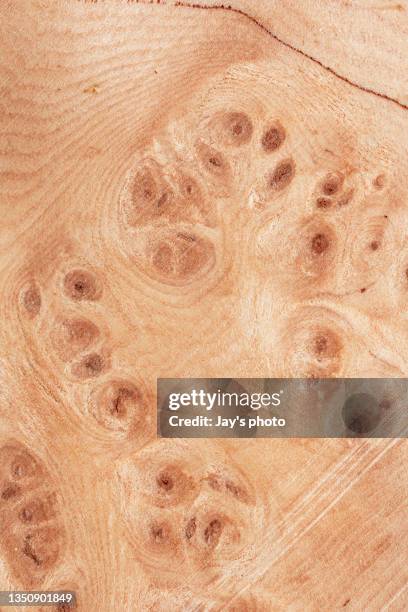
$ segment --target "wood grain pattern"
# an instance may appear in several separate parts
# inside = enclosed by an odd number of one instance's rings
[[[407,606],[407,446],[403,440],[157,440],[155,430],[156,377],[405,377],[408,373],[408,249],[407,245],[408,115],[408,5],[404,2],[231,0],[227,7],[215,3],[23,0],[18,3],[2,0],[1,8],[0,229],[0,579],[1,589],[74,589],[78,595],[77,611],[158,611],[405,610]]]

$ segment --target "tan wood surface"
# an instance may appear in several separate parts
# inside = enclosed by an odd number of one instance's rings
[[[408,373],[408,5],[405,0],[307,1],[228,0],[228,5],[105,1],[3,0],[0,5],[1,163],[0,214],[0,589],[74,589],[79,612],[227,610],[231,612],[365,610],[403,611],[408,607],[407,444],[401,440],[159,440],[156,436],[156,377],[406,377]]]

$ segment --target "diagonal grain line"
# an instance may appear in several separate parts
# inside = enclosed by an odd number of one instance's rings
[[[314,499],[319,499],[322,495],[321,490],[333,480],[337,480],[339,476],[344,470],[344,466],[354,460],[355,455],[366,448],[367,444],[366,442],[346,453],[336,462],[334,466],[330,467],[305,495],[303,495],[300,501],[295,505],[294,509],[285,514],[285,518],[280,521],[274,527],[274,532],[279,531],[283,531],[288,523],[294,526],[298,516],[305,517],[305,509],[309,508]],[[282,536],[275,540],[273,548],[277,547],[285,538]],[[187,612],[201,611],[200,606],[189,608]],[[261,555],[258,555],[256,561],[258,563]],[[225,583],[225,579],[219,583],[221,585]],[[289,534],[289,529],[286,529],[286,534]],[[276,535],[272,534],[271,539]]]
[[[390,609],[391,605],[398,599],[408,589],[408,582],[406,583],[405,583],[401,589],[399,589],[389,601],[386,605],[381,608],[380,612],[385,612]],[[403,609],[402,606],[401,609]]]
[[[299,515],[303,515],[306,508],[308,508],[315,498],[319,498],[324,490],[327,489],[331,482],[340,478],[343,473],[346,466],[354,461],[355,457],[361,454],[366,455],[367,444],[366,442],[345,454],[335,465],[327,470],[302,497],[292,510],[287,513],[278,526],[285,526],[288,522],[288,518],[292,519]]]
[[[326,514],[328,510],[332,508],[355,483],[374,465],[378,462],[381,458],[390,448],[396,444],[397,440],[391,440],[379,453],[375,454],[369,463],[362,467],[358,472],[359,464],[353,464],[350,460],[350,466],[347,471],[343,471],[344,467],[343,465],[341,476],[334,475],[338,484],[336,494],[326,507],[317,515],[313,518],[304,531],[299,533],[294,539],[289,541],[286,547],[286,550],[290,548],[296,543],[300,536],[307,532],[312,527]],[[371,455],[371,449],[368,449],[359,461],[362,465],[367,456]],[[330,486],[327,493],[322,497],[330,499],[330,494],[332,490],[332,486],[329,482]],[[357,472],[350,480],[349,478],[356,470],[357,466]],[[347,482],[346,486],[342,488],[343,482]],[[294,530],[289,528],[288,532],[289,534]]]
[[[234,594],[228,605],[264,576],[271,567],[275,564],[333,508],[354,485],[394,446],[398,443],[399,439],[392,439],[383,447],[383,439],[367,441],[356,450],[354,449],[344,457],[320,480],[318,485],[304,496],[293,512],[287,514],[282,524],[291,521],[284,534],[277,539],[274,528],[263,540],[262,549],[256,559],[256,566],[246,572],[241,588]],[[232,579],[235,587],[238,580],[236,575],[231,578],[224,578],[212,587],[216,588],[230,588]],[[191,609],[198,612],[199,606]],[[270,553],[271,550],[276,552],[271,557]]]
[[[231,601],[240,595],[256,582],[260,580],[271,567],[278,561],[330,511],[357,482],[394,446],[398,443],[398,439],[392,439],[378,452],[373,451],[371,445],[365,447],[365,451],[359,459],[354,463],[354,454],[350,453],[348,457],[350,466],[345,462],[340,462],[343,466],[340,476],[337,470],[333,470],[334,482],[330,486],[325,496],[317,498],[315,504],[310,505],[296,523],[292,525],[280,539],[274,541],[273,536],[268,538],[264,546],[264,552],[257,558],[260,568],[254,568],[251,575],[246,576],[246,583],[234,596]],[[267,554],[268,545],[272,546],[278,551],[271,559]],[[382,440],[375,444],[376,449],[382,444]],[[323,506],[316,515],[316,506]],[[327,479],[329,484],[331,479]]]

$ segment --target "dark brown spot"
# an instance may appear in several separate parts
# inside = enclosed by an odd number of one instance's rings
[[[350,603],[351,599],[349,598],[347,599],[346,599],[342,606],[343,607],[345,607]]]
[[[34,476],[38,471],[38,467],[37,463],[31,454],[25,451],[22,451],[16,455],[12,463],[11,468],[11,477],[16,480],[20,480],[26,478]]]
[[[95,342],[99,335],[99,328],[93,323],[86,319],[70,319],[63,321],[61,332],[55,339],[55,340],[59,345],[60,352],[73,354],[85,349]]]
[[[78,595],[79,594],[75,593],[75,600],[71,600],[70,604],[69,602],[61,603],[57,604],[56,609],[55,607],[56,612],[71,612],[77,610],[78,600]]]
[[[379,174],[373,181],[374,188],[381,189],[385,186],[386,181],[386,178],[384,174]]]
[[[138,386],[125,379],[115,379],[107,382],[100,388],[96,389],[91,398],[90,404],[91,414],[102,427],[110,432],[119,432],[125,434],[142,434],[141,428],[136,429],[139,425],[143,428],[143,418],[146,412],[145,410],[146,406],[144,395]]]
[[[222,531],[223,525],[219,519],[213,519],[206,528],[204,532],[204,539],[207,545],[211,546],[215,546],[218,542]]]
[[[35,316],[39,313],[41,306],[41,296],[38,288],[33,285],[24,292],[22,297],[22,301],[23,305],[26,310],[31,316]]]
[[[84,366],[88,372],[92,375],[97,375],[102,371],[103,367],[103,359],[98,353],[94,353],[87,356],[84,360]]]
[[[295,172],[295,165],[293,159],[285,159],[279,163],[273,171],[269,176],[268,182],[269,186],[272,190],[279,191],[287,187],[292,180],[294,176]]]
[[[169,201],[170,197],[168,192],[164,192],[160,197],[157,202],[157,207],[160,208],[162,207]]]
[[[173,256],[173,251],[170,244],[162,243],[157,246],[152,259],[152,263],[155,268],[159,270],[161,274],[168,275],[172,275],[174,266],[177,262]]]
[[[205,479],[208,483],[211,488],[217,492],[226,491],[231,494],[235,497],[240,501],[244,503],[248,503],[249,499],[249,495],[245,489],[231,480],[222,478],[216,474],[209,474]]]
[[[180,173],[179,181],[181,194],[186,198],[188,202],[195,204],[200,204],[202,199],[202,193],[200,187],[198,183],[195,179],[188,175],[184,173]]]
[[[102,372],[106,365],[106,361],[102,356],[97,353],[90,353],[84,357],[81,361],[73,365],[72,372],[77,378],[84,379],[95,377],[99,375]]]
[[[158,194],[158,190],[156,182],[152,173],[149,168],[142,168],[136,172],[134,179],[132,192],[133,200],[137,202],[141,200],[145,203],[152,204],[156,201]]]
[[[182,239],[188,242],[196,242],[196,237],[194,236],[195,235],[178,232],[177,235],[177,237]]]
[[[215,167],[218,168],[222,167],[222,158],[221,160],[220,156],[213,156],[208,159],[209,163],[210,164]]]
[[[196,521],[195,516],[188,521],[185,531],[186,538],[189,540],[193,537],[196,531]]]
[[[161,466],[159,470],[155,471],[152,481],[149,487],[152,496],[151,500],[154,505],[162,508],[176,506],[184,502],[193,495],[196,488],[196,484],[191,476],[183,470],[177,462],[175,463],[170,463]]]
[[[310,337],[306,340],[304,348],[301,349],[302,361],[308,361],[311,367],[306,370],[308,378],[318,378],[335,375],[340,369],[342,362],[343,343],[339,335],[331,329],[323,327],[311,330]]]
[[[150,530],[152,538],[155,543],[161,544],[168,540],[170,533],[169,526],[165,523],[153,523]]]
[[[200,141],[197,145],[197,150],[200,160],[207,171],[219,180],[225,180],[229,183],[231,171],[229,164],[221,153],[212,147]]]
[[[101,288],[95,276],[91,273],[85,270],[75,269],[65,275],[64,282],[64,290],[66,295],[73,300],[76,301],[88,300],[93,301],[99,299],[101,292]]]
[[[327,351],[328,343],[328,338],[322,335],[320,335],[315,338],[315,350],[316,354],[320,355]]]
[[[19,515],[22,522],[29,522],[31,521],[33,517],[33,513],[31,509],[29,508],[24,508],[20,513],[20,515]]]
[[[76,605],[65,603],[59,603],[55,608],[57,612],[71,612],[76,609]]]
[[[38,556],[35,551],[33,547],[31,542],[32,538],[32,535],[27,535],[24,540],[24,546],[22,551],[24,555],[31,559],[35,564],[36,566],[40,566],[42,563],[41,557]]]
[[[167,471],[163,471],[157,476],[156,481],[160,489],[161,489],[167,492],[172,490],[174,486],[174,484],[173,480],[171,476]]]
[[[332,201],[328,198],[323,197],[319,197],[316,201],[316,204],[317,208],[323,209],[327,209],[331,207],[332,205]]]
[[[314,254],[320,255],[326,251],[329,247],[329,241],[327,237],[322,233],[317,233],[312,239],[311,247]]]
[[[252,120],[243,112],[231,112],[223,115],[221,121],[222,137],[221,139],[224,144],[232,146],[240,146],[249,142],[252,136],[253,130]]]
[[[370,248],[373,252],[374,251],[378,250],[380,243],[377,241],[375,240],[370,243]]]
[[[217,491],[221,491],[223,486],[222,481],[216,474],[210,474],[206,479],[208,483],[211,488]]]
[[[158,541],[162,541],[165,537],[165,532],[163,528],[164,527],[153,527],[152,530],[152,534],[156,542]]]
[[[338,192],[341,187],[343,183],[344,178],[341,174],[337,173],[338,174],[330,174],[325,177],[322,184],[322,190],[325,195],[329,196],[334,194]]]
[[[40,572],[48,571],[55,566],[61,551],[61,547],[63,536],[61,529],[49,527],[43,527],[30,531],[29,533],[25,530],[26,534],[23,541],[23,544],[20,549],[23,556],[19,561],[25,564],[26,571],[34,571],[38,578]],[[16,552],[19,549],[15,548]]]
[[[51,329],[50,338],[52,343],[52,347],[56,352],[62,361],[68,362],[81,353],[88,349],[95,344],[100,335],[100,331],[96,325],[88,319],[82,318],[72,318],[63,320],[57,320],[55,326]]]
[[[225,487],[228,492],[230,493],[240,501],[244,503],[248,503],[248,494],[243,488],[236,484],[231,481],[227,480],[225,483]]]
[[[363,293],[366,291],[366,288],[364,287],[360,289],[360,292]]]
[[[163,217],[171,217],[177,214],[177,205],[174,201],[174,193],[164,178],[162,170],[159,164],[154,159],[148,159],[141,163],[134,175],[132,186],[130,199],[125,206],[125,210],[126,220],[129,225],[136,227]]]
[[[117,391],[116,395],[112,400],[110,410],[110,414],[115,417],[120,419],[126,416],[127,412],[127,408],[128,400],[132,400],[136,399],[135,394],[132,390],[126,387],[120,387]]]
[[[4,488],[1,494],[1,498],[6,501],[14,497],[20,492],[20,488],[16,485],[14,485],[10,484]]]
[[[270,153],[275,151],[280,148],[284,141],[286,137],[286,133],[283,127],[277,122],[267,129],[264,133],[262,137],[261,144],[263,149],[266,153]]]
[[[190,281],[199,273],[211,267],[215,261],[214,245],[209,240],[190,233],[185,233],[177,232],[175,233],[170,233],[154,245],[151,256],[151,262],[153,267],[166,283],[173,284],[183,284]]]
[[[55,494],[50,494],[42,499],[33,499],[26,504],[24,506],[19,513],[20,520],[24,523],[39,523],[47,520],[55,516]]]

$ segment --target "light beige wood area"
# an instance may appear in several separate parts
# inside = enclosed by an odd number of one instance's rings
[[[231,8],[155,3],[2,0],[0,7],[1,156],[0,245],[0,589],[74,589],[79,612],[227,610],[231,612],[366,610],[401,611],[407,609],[407,446],[403,440],[157,440],[156,433],[155,381],[159,377],[406,377],[408,373],[408,197],[408,6],[404,1],[278,2],[231,0]]]

